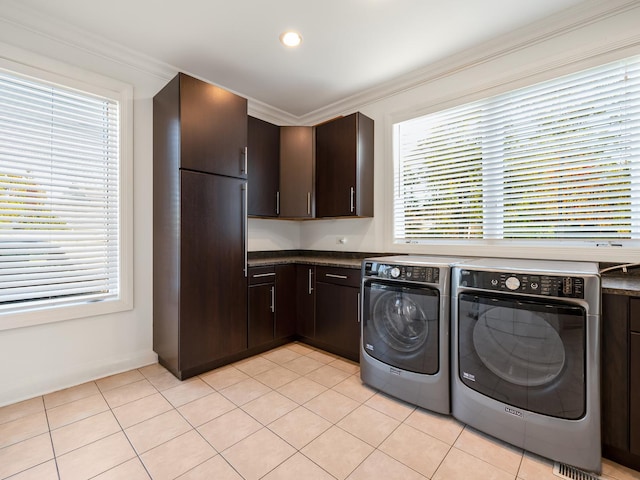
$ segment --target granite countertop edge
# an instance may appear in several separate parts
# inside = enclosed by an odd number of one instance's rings
[[[357,269],[361,269],[362,259],[371,258],[400,254],[394,253],[333,252],[327,251],[267,251],[263,252],[249,252],[248,267],[255,267],[271,265],[279,265],[296,263],[310,265]],[[618,271],[613,271],[602,275],[601,279],[602,293],[614,294],[631,296],[640,295],[640,271],[632,271],[625,273]]]
[[[345,268],[360,269],[362,261],[365,257],[359,259],[337,258],[330,256],[323,257],[319,256],[307,256],[301,255],[299,256],[293,256],[253,259],[249,259],[248,262],[249,267],[255,267],[271,265],[280,265],[296,263],[301,264],[319,266],[329,266]]]

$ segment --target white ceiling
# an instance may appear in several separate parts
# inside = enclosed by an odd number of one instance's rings
[[[583,0],[173,0],[21,0],[21,4],[56,20],[105,38],[179,69],[240,93],[294,116],[299,117],[432,64],[484,42],[584,2]],[[298,30],[304,37],[303,45],[295,50],[285,48],[278,41],[279,33],[291,28]]]

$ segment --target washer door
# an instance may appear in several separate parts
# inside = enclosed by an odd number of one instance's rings
[[[363,287],[363,345],[366,353],[387,364],[401,369],[418,373],[435,374],[439,369],[439,354],[438,337],[440,328],[439,321],[439,292],[431,288],[379,281],[365,281]]]
[[[521,409],[566,419],[578,419],[586,413],[585,361],[586,311],[580,306],[559,302],[526,299],[517,296],[509,297],[464,293],[459,296],[459,313],[457,321],[459,378],[465,385],[487,396]]]

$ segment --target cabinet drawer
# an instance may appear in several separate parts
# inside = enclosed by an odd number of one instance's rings
[[[640,333],[640,298],[631,298],[630,301],[630,313],[629,311],[630,330],[634,332]]]
[[[317,267],[316,273],[317,271],[316,281],[319,282],[356,287],[360,286],[361,273],[359,269],[355,269],[335,267]]]
[[[267,283],[271,283],[275,282],[276,274],[274,265],[254,267],[249,268],[249,285],[253,285]]]

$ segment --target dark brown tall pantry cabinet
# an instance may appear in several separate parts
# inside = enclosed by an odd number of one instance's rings
[[[246,169],[247,153],[247,100],[229,92],[181,73],[168,83],[153,99],[154,197],[153,288],[153,343],[160,362],[181,380],[219,366],[225,359],[247,349],[246,217],[247,213]]]

